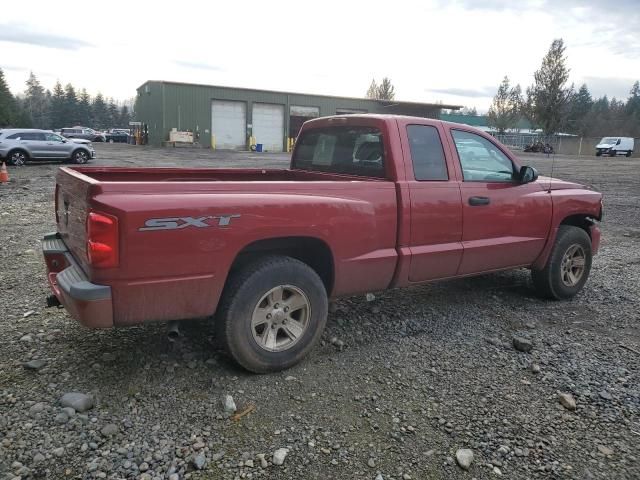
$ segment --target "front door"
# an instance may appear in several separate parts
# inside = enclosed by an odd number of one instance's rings
[[[70,141],[66,141],[63,137],[54,133],[45,133],[45,141],[47,153],[47,157],[60,158],[66,158],[70,157],[72,146]]]
[[[460,187],[462,202],[463,229],[462,242],[464,250],[458,274],[463,275],[520,266],[530,266],[542,251],[549,233],[552,212],[551,197],[538,182],[522,184],[517,181],[517,167],[508,156],[491,140],[481,135],[461,129],[451,129],[451,136],[461,167],[463,178]]]
[[[403,150],[411,154],[411,162],[404,162],[413,167],[413,172],[407,172],[411,206],[410,235],[411,260],[409,274],[409,281],[418,282],[455,276],[462,256],[462,211],[459,187],[451,161],[447,162],[441,139],[443,134],[441,126],[409,124],[400,121],[399,126],[403,143]]]

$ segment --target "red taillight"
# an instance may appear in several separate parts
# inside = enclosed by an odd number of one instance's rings
[[[93,267],[104,268],[110,268],[117,267],[119,262],[118,241],[118,221],[116,217],[108,214],[93,212],[88,213],[87,222],[87,254],[89,262]]]

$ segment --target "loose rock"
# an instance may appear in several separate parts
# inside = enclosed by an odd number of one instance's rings
[[[70,407],[79,412],[84,412],[89,410],[94,407],[94,399],[88,395],[78,392],[72,392],[64,394],[61,398],[60,402],[63,407]]]
[[[233,398],[231,395],[225,395],[223,398],[223,406],[225,413],[230,414],[232,414],[236,412],[237,408]]]
[[[613,455],[614,451],[610,448],[603,445],[598,445],[598,447],[597,447],[600,453],[607,456]]]
[[[559,400],[562,406],[568,410],[573,411],[576,409],[576,403],[574,398],[571,394],[565,393],[563,393],[559,395]]]
[[[195,457],[194,458],[192,462],[193,465],[196,469],[201,470],[205,467],[206,463],[206,458],[204,454],[200,454]]]
[[[102,435],[107,437],[112,436],[118,433],[119,431],[119,427],[112,423],[104,426],[101,430]]]
[[[515,349],[521,352],[528,353],[533,349],[533,343],[529,340],[525,338],[521,337],[514,336],[513,339],[513,345]]]
[[[45,360],[41,359],[36,359],[23,363],[24,368],[31,370],[38,370],[44,367],[47,363]]]
[[[456,453],[456,459],[458,464],[462,469],[467,470],[469,469],[474,459],[474,455],[472,450],[468,449],[458,449]]]
[[[274,452],[273,457],[273,464],[278,466],[283,465],[287,455],[290,451],[286,448],[279,448]]]

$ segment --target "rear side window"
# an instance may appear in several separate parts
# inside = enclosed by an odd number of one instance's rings
[[[18,139],[22,138],[23,135],[20,131],[19,133],[15,133],[6,137],[8,139]]]
[[[295,153],[292,162],[293,168],[297,169],[318,171],[384,178],[385,174],[384,163],[384,149],[381,131],[375,128],[365,127],[332,127],[324,129],[315,129],[306,131],[297,141]]]
[[[449,180],[444,153],[440,137],[436,128],[432,126],[422,125],[408,125],[407,131],[410,147],[413,167],[415,179],[421,181],[444,181]]]
[[[45,141],[45,137],[43,133],[37,132],[24,132],[21,136],[22,141],[23,140],[41,141]]]

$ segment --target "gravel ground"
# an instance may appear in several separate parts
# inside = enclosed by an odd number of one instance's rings
[[[255,478],[468,479],[509,478],[640,479],[640,206],[639,160],[557,156],[554,171],[557,176],[592,185],[605,194],[604,242],[584,291],[572,301],[550,302],[535,298],[527,271],[517,271],[385,292],[368,299],[358,296],[333,303],[324,341],[304,362],[283,373],[259,376],[246,374],[214,349],[209,326],[188,321],[178,342],[169,344],[163,324],[104,331],[90,331],[73,322],[62,309],[43,307],[47,289],[38,239],[55,228],[52,197],[56,164],[42,164],[10,169],[11,183],[0,188],[0,478],[101,478],[182,479]],[[99,145],[95,165],[262,166],[266,168],[286,164],[287,155],[225,154],[198,150]],[[549,174],[552,159],[529,155],[524,160]],[[458,449],[470,449],[474,458],[467,471],[461,468],[466,452]],[[243,417],[231,418],[232,404]]]

